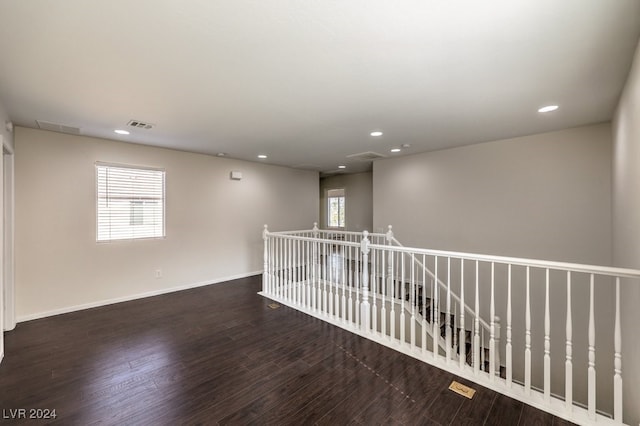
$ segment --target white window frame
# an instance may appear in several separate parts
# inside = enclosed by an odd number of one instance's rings
[[[166,173],[165,169],[141,166],[130,165],[100,162],[95,162],[96,189],[96,242],[101,243],[105,243],[121,241],[144,240],[153,240],[166,238]],[[132,218],[133,211],[129,209],[129,215],[120,210],[118,217],[126,224],[121,226],[125,228],[128,226],[131,228],[129,234],[126,233],[127,229],[120,229],[121,235],[114,236],[111,231],[111,225],[102,224],[109,229],[105,237],[105,232],[101,232],[101,227],[100,220],[101,214],[109,216],[109,211],[105,212],[101,204],[101,200],[106,200],[107,206],[112,199],[116,199],[123,203],[128,201],[130,208],[141,203],[145,203],[151,200],[158,200],[161,204],[161,226],[152,226],[150,231],[143,232],[139,235],[135,235],[139,230],[138,226],[145,226],[143,217],[143,223],[133,223]],[[122,195],[112,198],[101,194],[101,186],[107,185],[107,195],[108,193],[108,182],[101,182],[100,169],[112,169],[117,169],[121,172],[129,170],[135,173],[154,172],[160,173],[161,179],[161,196],[154,198],[153,194],[138,192],[132,188],[133,193]],[[157,186],[155,191],[157,194]]]
[[[344,188],[334,188],[332,189],[328,189],[326,193],[327,205],[326,211],[327,217],[327,227],[331,229],[340,229],[342,230],[346,228],[346,192]],[[342,213],[343,211],[344,222],[342,225],[334,226],[331,225],[331,199],[335,199],[333,198],[338,199],[343,198],[343,206]],[[332,191],[340,191],[343,193],[340,195],[330,195]]]

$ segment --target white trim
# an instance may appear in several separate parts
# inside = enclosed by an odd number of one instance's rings
[[[1,144],[4,150],[6,150],[9,155],[14,155],[14,151],[13,147],[9,144],[8,140],[3,140],[2,135],[0,135],[0,141],[2,142]]]
[[[158,290],[110,299],[78,305],[47,311],[17,317],[17,322],[19,323],[52,316],[98,307],[150,297],[209,285],[222,283],[228,281],[239,279],[262,274],[261,270],[216,279],[208,281],[198,282],[170,288]]]
[[[14,154],[9,144],[4,141],[2,158],[3,164],[3,174],[2,178],[3,182],[3,210],[2,214],[4,235],[0,238],[3,246],[3,254],[2,262],[3,268],[2,277],[4,289],[3,297],[4,299],[4,330],[13,330],[16,324],[15,315],[15,245],[14,241],[15,229],[15,175]]]

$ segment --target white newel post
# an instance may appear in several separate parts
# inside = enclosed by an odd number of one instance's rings
[[[269,273],[270,273],[269,269],[268,246],[268,234],[269,234],[268,230],[268,226],[266,223],[263,230],[264,252],[264,256],[263,254],[264,259],[263,274],[262,291],[268,294],[269,284]]]
[[[369,283],[368,264],[369,244],[368,233],[365,229],[363,232],[363,238],[361,242],[362,262],[362,294],[361,313],[360,317],[361,323],[361,329],[369,332],[370,320],[369,288],[368,287]]]

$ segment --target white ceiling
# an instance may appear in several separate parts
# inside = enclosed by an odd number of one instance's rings
[[[235,158],[257,161],[256,154],[268,154],[267,163],[331,171],[345,163],[349,172],[367,169],[370,164],[349,161],[348,154],[373,151],[386,155],[402,155],[565,128],[610,120],[624,83],[640,33],[640,0],[450,0],[101,0],[0,0],[0,100],[15,124],[34,128],[39,119],[81,128],[81,134],[211,154],[223,152]],[[133,129],[130,136],[117,136],[112,130],[124,127],[131,118],[156,124],[152,130]],[[536,112],[539,107],[551,103],[561,105],[558,111],[544,116]],[[412,146],[399,154],[390,154],[390,148],[404,144]],[[380,129],[385,133],[381,138],[370,137],[369,132]]]

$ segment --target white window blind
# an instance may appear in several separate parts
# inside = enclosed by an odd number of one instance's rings
[[[165,170],[135,168],[125,166],[96,163],[97,201],[97,241],[103,241],[165,237],[164,213],[165,209]]]

